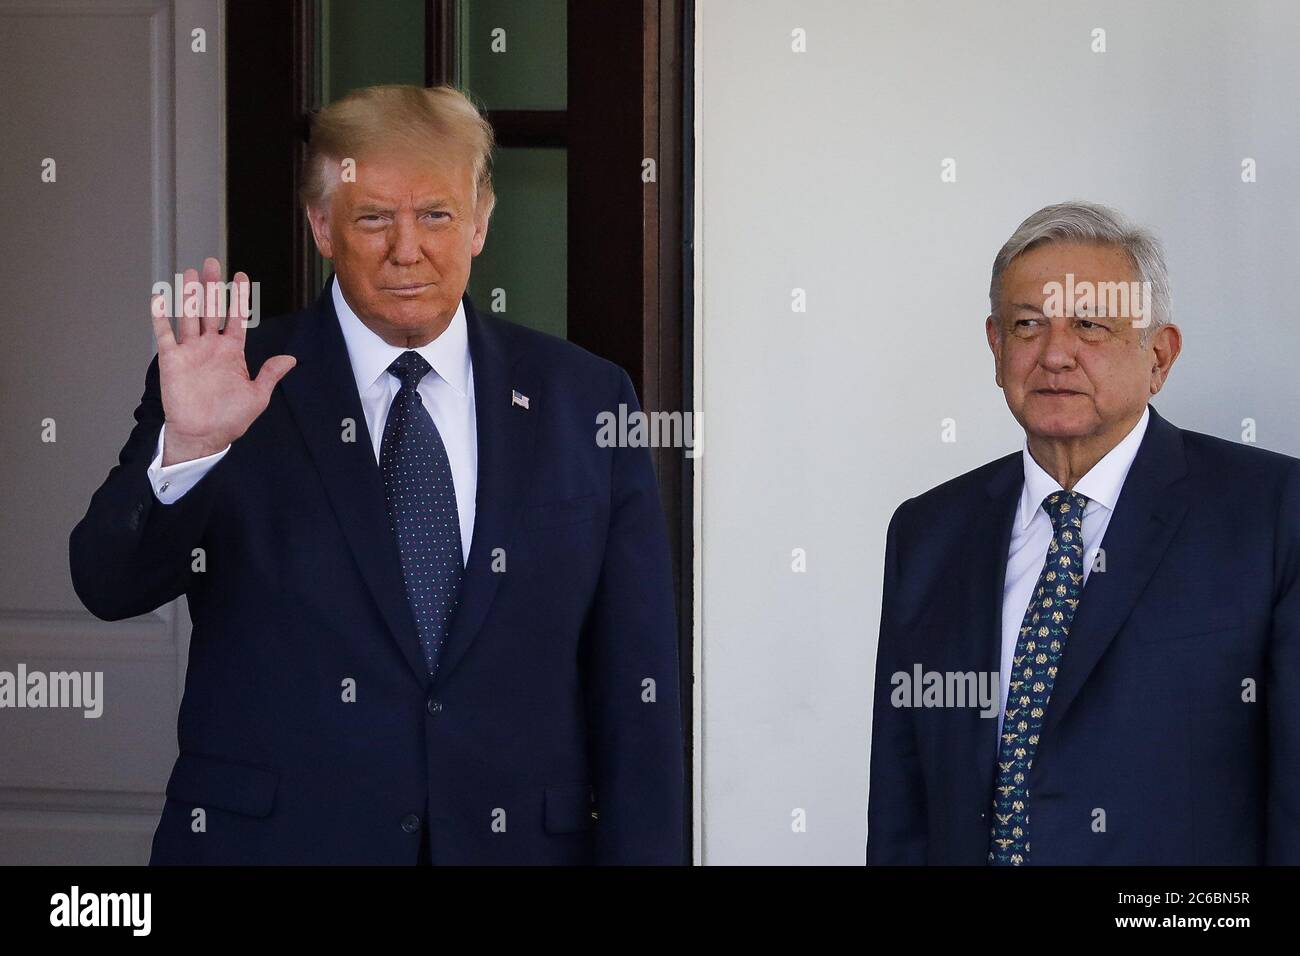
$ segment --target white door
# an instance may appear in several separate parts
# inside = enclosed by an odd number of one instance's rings
[[[182,601],[130,621],[101,623],[82,608],[70,584],[67,538],[130,432],[154,346],[147,305],[152,284],[211,254],[224,258],[224,53],[221,0],[0,0],[0,409],[0,675],[64,672],[102,673],[102,715],[90,718],[84,709],[0,707],[0,864],[145,863],[175,749],[175,722],[184,676],[190,622]]]

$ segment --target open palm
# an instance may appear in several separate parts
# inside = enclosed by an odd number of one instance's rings
[[[255,380],[250,378],[245,357],[246,328],[234,305],[223,332],[220,311],[210,308],[206,293],[200,315],[183,315],[177,319],[179,339],[174,335],[160,295],[151,300],[154,333],[158,345],[160,385],[165,418],[163,465],[215,454],[240,437],[266,408],[275,386],[297,362],[291,355],[275,355],[264,362]],[[221,283],[221,265],[211,256],[204,261],[202,278],[205,294],[211,283]],[[234,276],[236,302],[242,301],[241,288],[250,282],[241,271]],[[183,273],[186,287],[200,277],[198,271],[190,268]]]

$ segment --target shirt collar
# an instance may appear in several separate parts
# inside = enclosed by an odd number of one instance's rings
[[[393,361],[408,349],[391,345],[363,323],[344,299],[337,277],[332,277],[332,297],[359,392],[362,396],[379,381]],[[432,366],[435,373],[463,398],[468,395],[471,362],[468,346],[467,323],[462,300],[447,328],[435,340],[414,349]]]
[[[1143,414],[1130,432],[1085,474],[1076,484],[1073,490],[1089,499],[1089,508],[1095,503],[1112,511],[1116,507],[1122,487],[1140,445],[1150,417],[1149,408],[1144,408]],[[1025,478],[1018,513],[1018,524],[1020,531],[1026,529],[1041,509],[1042,502],[1051,492],[1063,490],[1060,484],[1038,464],[1030,454],[1027,438],[1022,453]]]

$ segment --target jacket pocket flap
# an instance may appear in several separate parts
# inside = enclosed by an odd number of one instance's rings
[[[251,816],[266,817],[272,809],[278,784],[278,774],[272,770],[209,756],[181,752],[166,787],[166,796],[176,800],[191,803],[197,807],[213,807]]]
[[[592,827],[595,823],[594,795],[591,786],[587,784],[566,784],[547,787],[545,791],[545,829],[552,833],[563,833],[580,831]]]

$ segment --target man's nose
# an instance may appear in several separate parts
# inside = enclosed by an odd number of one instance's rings
[[[1047,333],[1040,358],[1040,364],[1051,370],[1072,367],[1075,363],[1075,352],[1078,342],[1077,337],[1071,326],[1072,320],[1069,316],[1049,320]]]
[[[419,240],[419,235],[412,217],[400,215],[395,218],[391,232],[390,259],[397,265],[410,265],[419,261],[422,255]]]

